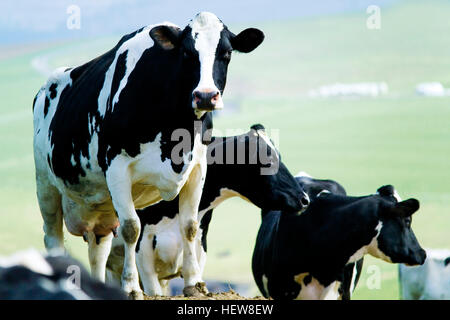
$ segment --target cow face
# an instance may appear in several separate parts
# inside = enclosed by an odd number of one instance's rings
[[[223,108],[222,94],[226,84],[227,68],[231,59],[232,51],[251,52],[263,42],[264,35],[260,30],[252,28],[246,29],[235,36],[214,14],[207,12],[200,12],[183,31],[174,26],[163,25],[155,27],[150,31],[150,36],[160,47],[166,50],[178,50],[183,60],[183,72],[192,75],[191,81],[192,106],[197,113]]]
[[[420,245],[411,227],[412,216],[419,208],[419,201],[415,199],[409,199],[402,202],[395,189],[391,186],[383,186],[377,192],[384,200],[380,206],[379,213],[380,225],[379,234],[377,238],[379,252],[373,254],[387,261],[395,263],[403,263],[409,265],[419,265],[423,264],[426,258],[426,253]]]
[[[268,210],[279,210],[290,213],[297,213],[306,209],[309,204],[309,197],[295,179],[281,160],[280,154],[269,137],[266,135],[264,127],[259,124],[251,127],[249,135],[249,143],[247,151],[249,155],[249,164],[244,171],[241,180],[247,184],[247,192],[250,196],[248,197],[254,204],[263,209]]]

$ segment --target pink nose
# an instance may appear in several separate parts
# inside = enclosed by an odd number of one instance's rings
[[[194,91],[193,94],[193,99],[198,109],[210,110],[214,109],[218,101],[220,96],[220,92],[216,90],[212,91]]]

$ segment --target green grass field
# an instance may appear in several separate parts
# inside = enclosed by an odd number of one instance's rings
[[[365,12],[297,21],[279,21],[255,24],[266,33],[266,40],[260,48],[250,55],[235,54],[231,63],[225,97],[239,106],[239,112],[228,113],[215,119],[215,127],[223,132],[229,128],[247,130],[253,123],[263,123],[266,129],[279,129],[279,146],[284,161],[293,174],[303,170],[318,178],[332,178],[342,183],[351,195],[373,194],[382,184],[393,184],[403,198],[414,197],[421,201],[421,209],[413,219],[413,229],[424,247],[450,247],[450,219],[448,210],[450,201],[450,98],[421,98],[413,91],[418,82],[439,81],[450,88],[450,40],[447,36],[449,29],[450,3],[443,1],[410,1],[381,11],[381,30],[367,30]],[[36,200],[32,148],[32,124],[31,101],[45,79],[32,68],[30,62],[37,56],[47,57],[50,66],[75,65],[94,57],[114,45],[121,36],[50,46],[0,60],[0,178],[0,255],[31,247],[43,248],[42,222]],[[209,234],[209,252],[205,278],[248,283],[253,286],[253,294],[258,294],[251,273],[251,256],[260,220],[258,209],[238,198],[225,203],[215,211]],[[354,299],[398,299],[397,266],[368,257]],[[360,82],[364,81],[385,82],[389,84],[389,94],[378,98],[344,99],[340,98],[312,99],[307,96],[308,91],[322,85],[338,82]],[[82,239],[67,235],[67,248],[78,258],[87,263],[86,247]],[[379,289],[368,289],[367,282],[374,264],[380,269],[382,281]],[[232,31],[246,26],[229,25]]]

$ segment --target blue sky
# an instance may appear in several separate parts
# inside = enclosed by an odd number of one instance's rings
[[[381,6],[386,6],[401,0],[322,0],[318,1],[296,0],[250,0],[244,1],[222,0],[218,1],[214,0],[207,1],[201,0],[59,0],[1,0],[0,5],[0,44],[49,41],[60,39],[66,39],[128,33],[142,26],[164,21],[171,21],[183,27],[198,11],[210,11],[214,13],[226,23],[238,22],[250,22],[288,19],[335,14],[343,12],[358,11],[364,11],[367,6],[373,4]],[[77,30],[67,30],[66,23],[69,16],[66,9],[71,5],[77,5],[81,12],[81,28]]]

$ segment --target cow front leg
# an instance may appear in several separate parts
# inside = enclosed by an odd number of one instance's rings
[[[206,170],[202,165],[196,165],[193,169],[186,183],[180,192],[179,198],[180,222],[180,231],[182,236],[183,246],[183,261],[182,274],[184,279],[185,285],[183,292],[186,296],[195,296],[207,293],[206,286],[202,280],[202,276],[199,264],[197,258],[195,238],[198,230],[198,208],[202,192]]]
[[[88,248],[88,252],[89,260],[91,271],[91,275],[95,278],[105,283],[106,263],[107,259],[110,252],[113,234],[111,233],[105,236],[100,237],[95,235],[92,231],[87,233]]]
[[[142,291],[139,285],[139,278],[136,263],[135,251],[136,245],[140,232],[140,221],[136,213],[132,197],[131,188],[132,186],[128,171],[128,167],[126,163],[121,163],[120,159],[116,158],[106,173],[107,182],[115,211],[116,209],[120,224],[120,232],[124,242],[124,259],[122,275],[121,279],[122,289],[128,294],[131,299],[142,300],[143,296]]]

